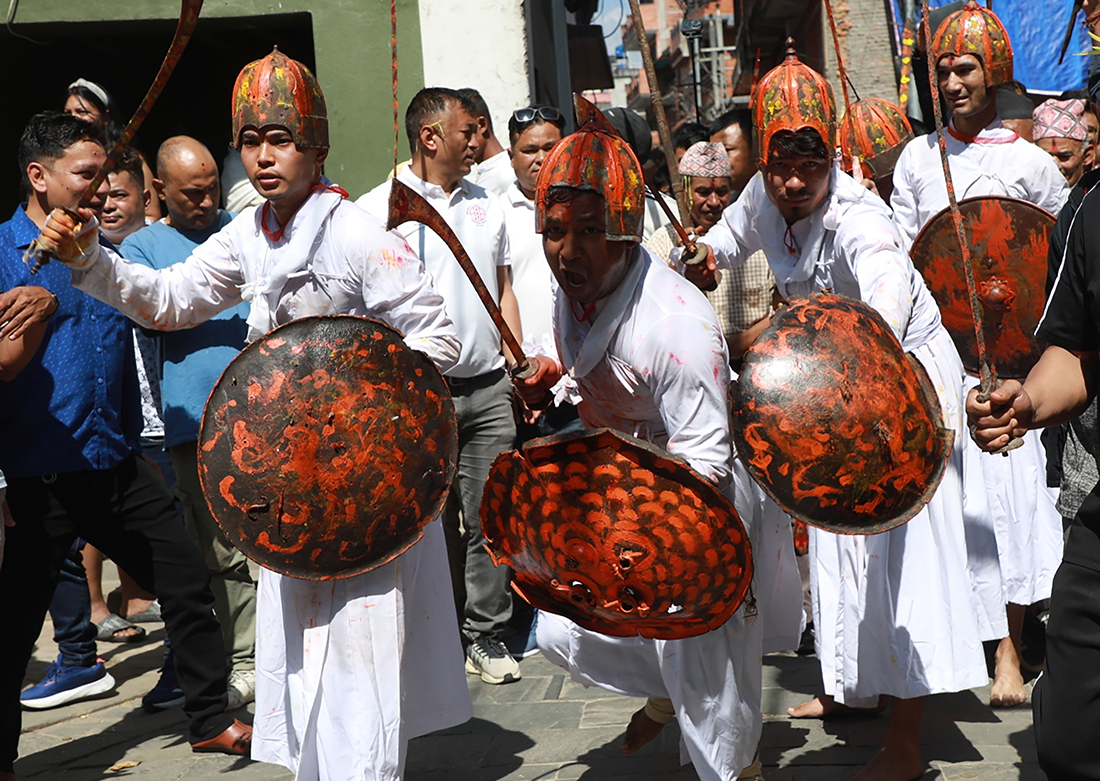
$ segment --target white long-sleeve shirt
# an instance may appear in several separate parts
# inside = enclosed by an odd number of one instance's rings
[[[948,126],[946,142],[950,170],[957,199],[990,195],[1008,196],[1028,201],[1056,215],[1068,197],[1070,189],[1052,157],[1034,144],[1024,141],[997,118],[971,140],[963,140]],[[916,138],[908,143],[898,159],[893,178],[894,188],[891,201],[895,221],[908,252],[922,228],[938,213],[949,206],[946,183],[939,150],[937,135],[933,133]]]
[[[461,345],[430,276],[405,242],[351,202],[343,200],[335,208],[310,243],[312,253],[302,269],[292,274],[278,294],[278,304],[269,314],[267,330],[301,317],[329,314],[347,314],[374,317],[401,332],[410,348],[425,353],[443,372],[454,366]],[[307,222],[317,201],[316,193],[293,217],[278,243],[261,230],[261,207],[251,207],[197,248],[187,261],[159,270],[125,260],[110,250],[101,248],[93,264],[86,270],[73,272],[73,285],[120,310],[141,325],[159,330],[174,330],[193,326],[242,301],[242,288],[265,278],[272,270],[272,252],[294,240],[297,228]]]
[[[608,427],[656,444],[687,461],[696,470],[723,489],[732,480],[728,405],[729,363],[724,339],[710,304],[697,289],[641,247],[637,247],[623,283],[610,296],[598,302],[591,316],[578,318],[582,311],[555,285],[553,327],[563,367],[576,381],[582,400],[578,411],[587,428]]]
[[[732,268],[744,263],[751,254],[762,249],[776,280],[777,288],[784,297],[808,295],[815,290],[828,289],[868,303],[882,315],[907,352],[928,342],[941,325],[939,309],[904,251],[886,203],[842,172],[834,170],[826,199],[811,215],[789,226],[766,192],[761,174],[756,174],[737,201],[727,208],[718,224],[707,233],[706,242],[713,248],[719,268]]]

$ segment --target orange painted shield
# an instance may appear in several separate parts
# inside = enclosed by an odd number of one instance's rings
[[[533,606],[564,616],[587,629],[611,636],[675,639],[700,635],[724,624],[743,602],[752,578],[751,545],[733,504],[715,487],[669,453],[645,442],[605,428],[577,434],[528,441],[520,450],[501,453],[492,466],[481,506],[482,526],[494,563],[514,568],[514,589]]]
[[[943,426],[939,401],[923,368],[905,352],[879,313],[863,302],[831,293],[813,293],[809,299],[797,299],[779,311],[746,354],[733,397],[733,434],[739,455],[761,487],[795,519],[840,534],[872,534],[886,531],[907,522],[928,502],[941,480],[951,448],[952,433]]]
[[[1045,303],[1049,236],[1057,218],[1027,201],[995,196],[960,200],[959,205],[970,246],[987,350],[999,378],[1024,378],[1041,355],[1045,344],[1034,337]],[[968,372],[978,375],[979,365],[971,307],[951,212],[946,208],[934,217],[919,234],[911,250],[912,260],[939,306],[944,325],[952,337]]]
[[[280,327],[248,346],[230,363],[212,392],[205,409],[199,438],[199,477],[212,514],[230,541],[255,562],[284,575],[311,580],[339,579],[366,572],[394,559],[421,539],[424,527],[440,514],[456,469],[458,440],[454,406],[442,376],[428,358],[406,346],[399,333],[380,323],[357,316],[308,317]]]

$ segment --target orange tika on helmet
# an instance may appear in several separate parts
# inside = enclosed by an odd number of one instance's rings
[[[642,237],[645,191],[642,167],[631,149],[601,112],[583,97],[577,95],[573,98],[580,128],[576,132],[562,139],[549,153],[541,166],[536,185],[536,232],[542,233],[546,213],[549,207],[546,201],[549,190],[555,186],[595,192],[604,198],[607,240],[640,242]]]
[[[809,127],[819,132],[830,154],[836,146],[836,112],[832,89],[824,77],[800,61],[796,53],[794,40],[788,37],[786,56],[782,63],[765,74],[753,91],[752,108],[757,153],[761,167],[767,164],[771,138],[780,131],[794,132]]]
[[[232,106],[234,143],[239,149],[242,130],[249,127],[257,129],[270,125],[279,125],[288,129],[296,145],[303,148],[327,148],[329,144],[327,111],[324,97],[318,81],[305,65],[284,55],[276,47],[269,56],[246,65],[238,75],[234,89]]]
[[[995,86],[1010,81],[1013,76],[1013,52],[1007,32],[998,17],[991,11],[978,5],[975,0],[969,0],[963,8],[947,17],[938,27],[932,42],[933,56],[936,63],[946,56],[974,55],[981,61],[988,86]]]

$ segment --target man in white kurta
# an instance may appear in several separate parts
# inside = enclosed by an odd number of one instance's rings
[[[826,696],[788,711],[793,717],[820,716],[840,707],[875,707],[883,694],[897,698],[883,748],[856,777],[861,781],[916,778],[924,772],[918,740],[923,696],[958,691],[986,682],[984,659],[976,632],[966,568],[959,455],[963,428],[959,385],[963,367],[931,296],[903,250],[886,204],[830,163],[835,144],[835,112],[827,84],[789,49],[785,62],[764,77],[755,94],[767,104],[756,110],[761,170],[706,238],[715,258],[686,272],[693,281],[705,283],[715,268],[736,267],[758,250],[765,252],[780,294],[786,299],[826,288],[865,302],[879,311],[905,350],[921,361],[939,397],[945,426],[954,431],[956,445],[938,489],[927,505],[910,522],[881,534],[853,537],[810,528],[811,584],[817,649]],[[810,109],[795,99],[798,90],[810,89],[823,99]]]
[[[261,567],[257,616],[257,676],[253,758],[286,766],[302,781],[395,781],[402,777],[408,740],[462,722],[472,716],[451,593],[441,522],[429,523],[422,540],[394,561],[361,575],[331,582],[292,579]],[[455,363],[460,348],[454,329],[424,267],[404,241],[346,199],[345,193],[319,174],[328,138],[308,123],[264,124],[262,107],[251,114],[234,111],[236,136],[248,174],[269,200],[263,206],[246,208],[234,221],[197,248],[186,261],[159,271],[122,259],[112,251],[94,247],[74,261],[73,285],[116,307],[145,327],[168,330],[190,327],[244,300],[251,300],[250,339],[302,316],[348,314],[378,319],[404,334],[407,346],[428,356],[443,371]],[[305,67],[276,52],[249,67],[303,82]],[[236,90],[235,110],[243,90]]]
[[[1019,667],[1018,650],[1024,607],[1049,597],[1054,573],[1061,558],[1061,522],[1055,506],[1056,494],[1046,483],[1045,454],[1037,432],[1024,437],[1024,446],[998,459],[982,453],[968,436],[963,439],[968,562],[982,640],[1001,640],[990,704],[1006,707],[1023,703],[1027,697]],[[967,55],[952,45],[952,22],[966,12],[970,27],[996,37],[999,23],[990,11],[968,8],[946,19],[937,32],[938,80],[953,115],[945,130],[948,160],[957,197],[1006,196],[1027,201],[1057,215],[1069,194],[1068,184],[1050,155],[1004,126],[997,114],[997,94],[993,74],[1006,72],[1002,63],[982,63],[978,50]],[[902,152],[895,169],[891,206],[907,252],[929,221],[950,205],[936,133],[914,138]],[[963,375],[962,394],[977,385],[977,377]]]
[[[886,205],[839,170],[833,170],[828,198],[812,215],[789,226],[765,192],[760,174],[709,235],[719,268],[736,265],[759,249],[766,253],[782,296],[804,296],[815,290],[829,289],[867,302],[882,314],[907,352],[914,354],[929,374],[941,402],[945,425],[955,432],[956,447],[939,488],[927,506],[907,524],[876,536],[845,536],[810,528],[811,581],[817,647],[826,695],[849,707],[873,707],[884,693],[904,700],[983,685],[986,679],[980,643],[976,633],[966,570],[959,457],[963,430],[958,389],[962,366],[929,293],[902,251]],[[799,252],[789,252],[792,237]]]
[[[728,356],[716,316],[703,295],[640,246],[643,201],[640,165],[606,120],[578,98],[582,129],[560,143],[543,165],[538,184],[538,225],[555,279],[553,322],[558,358],[538,357],[539,374],[525,382],[517,382],[517,390],[528,403],[542,396],[565,372],[575,381],[582,400],[578,408],[586,428],[608,427],[651,442],[686,460],[701,475],[727,491],[732,483],[727,387],[729,380]],[[550,660],[569,670],[574,680],[626,695],[668,699],[681,729],[683,751],[703,781],[731,781],[750,765],[760,733],[761,660],[759,623],[742,606],[724,626],[696,637],[674,641],[610,637],[584,629],[557,614],[540,613],[537,635],[539,647]],[[614,193],[604,176],[625,184],[626,193]],[[623,747],[630,750],[631,731],[644,714],[638,712]]]

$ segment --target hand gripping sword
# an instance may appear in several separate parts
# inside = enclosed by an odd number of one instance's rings
[[[183,0],[176,30],[167,53],[152,84],[138,108],[130,119],[124,130],[110,150],[106,160],[85,190],[78,204],[83,207],[87,207],[108,175],[115,171],[122,151],[130,143],[163,90],[175,68],[195,29],[203,0]],[[24,255],[24,261],[30,268],[30,273],[34,274],[55,255],[55,249],[39,238],[34,240]],[[76,219],[76,213],[71,210],[65,210]]]

